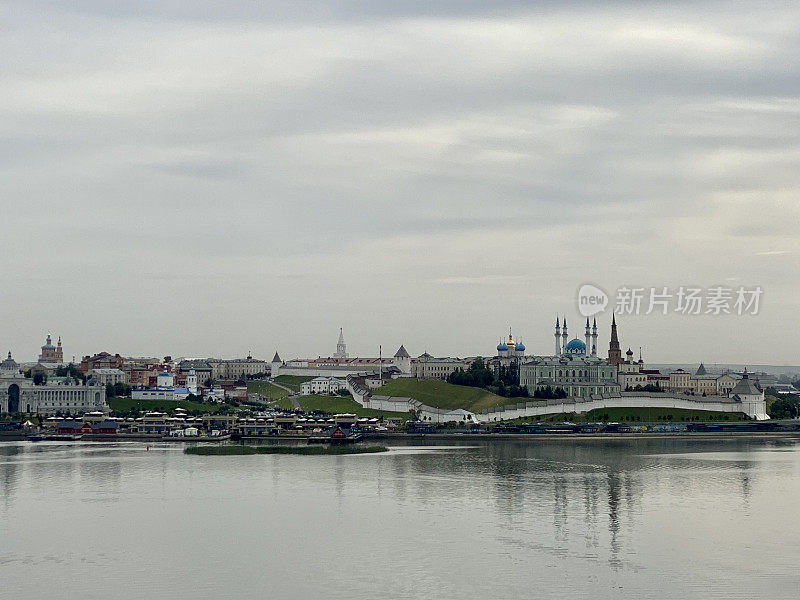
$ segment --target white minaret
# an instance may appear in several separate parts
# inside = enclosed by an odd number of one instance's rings
[[[567,323],[566,316],[563,321],[562,345],[562,352],[566,352],[566,347],[568,343],[569,339],[568,336]]]
[[[561,334],[560,327],[559,318],[557,317],[555,328],[555,356],[561,356]]]
[[[346,349],[346,344],[343,335],[343,331],[340,327],[340,335],[337,344],[337,349],[334,355],[335,358],[347,358],[348,356]]]
[[[597,346],[598,336],[597,329],[596,318],[593,318],[592,337],[592,342],[591,353],[593,356],[597,356]]]
[[[590,326],[588,316],[586,320],[585,331],[585,346],[586,348],[585,355],[588,356],[591,354],[591,344],[590,346],[591,339]]]

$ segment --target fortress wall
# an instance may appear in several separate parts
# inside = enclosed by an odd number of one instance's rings
[[[542,402],[533,402],[490,409],[478,416],[481,421],[486,422],[538,416],[557,413],[585,413],[591,410],[615,408],[640,408],[701,410],[726,413],[744,412],[752,417],[760,419],[765,418],[765,410],[751,402],[743,403],[720,397],[692,397],[661,394],[647,394],[637,395],[633,394],[615,397],[596,397],[589,399],[568,398],[561,400],[549,400]]]

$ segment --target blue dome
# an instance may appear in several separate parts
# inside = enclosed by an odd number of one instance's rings
[[[586,352],[586,346],[584,342],[576,338],[569,341],[566,346],[565,349],[567,352],[576,353]]]
[[[502,341],[499,345],[498,343],[497,350],[500,351],[506,351],[508,350],[508,346],[503,342]]]
[[[525,345],[520,341],[521,342],[517,342],[516,346],[516,350],[519,351],[525,351],[526,349]]]

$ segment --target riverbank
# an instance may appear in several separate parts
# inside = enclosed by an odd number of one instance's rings
[[[531,434],[513,433],[461,434],[457,433],[445,434],[436,433],[424,434],[390,434],[386,439],[392,439],[444,441],[463,440],[469,441],[488,440],[512,440],[516,441],[553,440],[573,441],[651,439],[728,439],[732,438],[745,439],[792,438],[800,440],[800,431],[745,432],[729,431],[717,432],[670,432],[648,433],[644,432],[630,433],[569,433],[549,434],[539,433]]]
[[[185,454],[205,456],[235,456],[265,454],[312,455],[336,455],[365,454],[387,452],[388,448],[384,446],[259,446],[233,445],[222,445],[220,446],[192,446],[183,450]]]

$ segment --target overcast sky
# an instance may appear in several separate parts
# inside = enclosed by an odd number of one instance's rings
[[[63,336],[67,357],[106,350],[126,355],[221,356],[315,356],[333,353],[340,325],[353,355],[392,354],[402,342],[412,355],[489,355],[510,326],[534,354],[552,352],[555,314],[567,314],[573,334],[578,331],[577,289],[588,281],[612,293],[619,287],[763,287],[759,315],[650,315],[619,318],[622,346],[644,347],[646,361],[798,364],[798,268],[800,261],[800,5],[795,2],[644,3],[640,2],[253,2],[9,2],[0,4],[0,347],[20,360],[34,360],[47,332]],[[601,350],[608,348],[609,311],[598,316]]]

